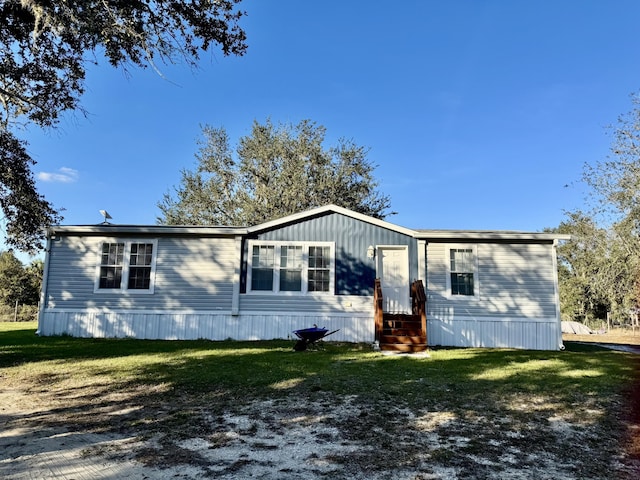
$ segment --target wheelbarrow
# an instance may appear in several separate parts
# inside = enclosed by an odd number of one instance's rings
[[[296,330],[292,332],[300,339],[294,345],[294,351],[305,351],[309,346],[322,339],[330,335],[339,331],[339,329],[329,332],[329,330],[325,328],[320,328],[314,325],[314,327],[310,328]]]

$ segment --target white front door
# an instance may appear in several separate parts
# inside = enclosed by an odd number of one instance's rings
[[[378,275],[381,280],[382,293],[384,302],[383,310],[388,313],[410,313],[411,309],[409,277],[409,271],[408,248],[404,246],[381,246],[377,248],[378,268]]]

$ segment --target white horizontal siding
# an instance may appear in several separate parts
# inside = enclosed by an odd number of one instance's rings
[[[454,317],[459,315],[470,317],[493,316],[536,318],[555,317],[557,301],[554,285],[553,247],[549,244],[477,244],[478,268],[478,278],[475,286],[476,296],[451,296],[447,290],[447,271],[446,244],[428,244],[427,257],[427,282],[428,314],[439,316],[441,311],[453,312]]]
[[[555,288],[555,277],[553,256],[556,252],[551,244],[477,244],[477,281],[474,296],[451,296],[447,290],[447,243],[429,243],[427,247],[427,297],[428,343],[434,345],[465,347],[502,347],[557,350],[561,346],[558,333],[560,326],[556,316],[558,299]]]
[[[207,312],[170,312],[105,311],[83,310],[74,311],[64,310],[45,310],[38,332],[41,336],[68,335],[76,337],[156,339],[169,340],[193,340],[198,339],[221,340],[229,339],[240,340],[284,339],[294,338],[293,331],[298,329],[311,327],[315,324],[320,327],[339,331],[328,338],[335,341],[364,342],[372,342],[374,338],[373,313],[355,315],[335,314],[261,314],[257,313],[234,316],[229,313]]]
[[[125,292],[94,293],[96,264],[104,237],[63,237],[52,243],[49,258],[49,273],[45,305],[50,308],[77,309],[103,308],[120,309],[199,309],[207,310],[230,309],[232,303],[234,274],[236,266],[235,238],[158,238],[154,294],[140,294]]]
[[[270,295],[258,294],[243,294],[240,298],[240,309],[242,313],[247,311],[256,312],[307,312],[311,314],[321,312],[350,313],[371,313],[373,309],[373,296],[341,295],[296,295],[274,294]]]

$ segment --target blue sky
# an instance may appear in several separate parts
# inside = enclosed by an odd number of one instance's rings
[[[605,128],[632,108],[630,95],[640,89],[640,37],[637,33],[640,3],[635,0],[563,0],[349,1],[245,0],[242,4],[248,15],[242,23],[247,33],[249,49],[245,57],[225,57],[218,51],[205,55],[197,72],[182,65],[163,67],[164,79],[151,69],[123,72],[102,64],[89,70],[83,104],[89,114],[66,114],[58,130],[44,131],[32,127],[26,134],[40,192],[57,207],[64,208],[64,225],[101,223],[100,209],[107,209],[117,224],[154,224],[159,213],[156,204],[171,187],[179,183],[181,169],[193,167],[202,124],[225,127],[233,141],[250,132],[253,120],[296,123],[307,118],[327,127],[327,145],[344,136],[368,147],[382,191],[390,196],[395,214],[387,220],[411,228],[538,230],[559,225],[564,212],[583,205],[585,191],[579,181],[584,164],[606,159],[612,139]]]

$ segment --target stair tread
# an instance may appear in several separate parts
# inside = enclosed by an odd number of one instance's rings
[[[380,349],[384,351],[391,351],[412,352],[426,351],[429,347],[425,344],[384,344],[380,343]]]

